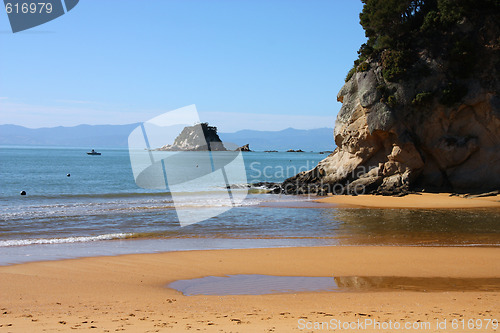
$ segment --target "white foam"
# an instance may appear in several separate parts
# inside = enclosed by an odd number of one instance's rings
[[[115,234],[106,234],[95,236],[80,236],[61,238],[53,238],[47,239],[43,238],[37,239],[28,239],[12,240],[8,240],[0,241],[0,247],[17,246],[48,244],[76,243],[77,242],[88,242],[104,240],[118,239],[122,239],[132,235],[133,234],[127,233],[117,233]]]

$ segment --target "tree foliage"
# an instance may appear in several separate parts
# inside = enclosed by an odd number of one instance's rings
[[[493,15],[497,21],[500,17],[500,1],[496,0],[363,0],[363,9],[360,15],[360,23],[366,32],[367,42],[361,46],[358,52],[360,58],[355,61],[355,68],[370,58],[382,59],[386,79],[390,81],[399,79],[407,72],[407,68],[411,65],[412,53],[415,54],[417,50],[425,48],[431,51],[441,52],[440,56],[453,62],[469,65],[473,65],[476,61],[473,50],[476,46],[468,40],[468,36],[458,33],[458,26],[466,21],[469,25],[480,27],[484,22],[485,17]],[[469,74],[459,68],[455,69],[463,76]]]
[[[360,15],[360,22],[365,30],[365,35],[369,38],[367,46],[375,49],[400,48],[404,46],[408,36],[416,27],[420,25],[429,8],[432,1],[418,0],[363,0],[364,5],[362,13]]]

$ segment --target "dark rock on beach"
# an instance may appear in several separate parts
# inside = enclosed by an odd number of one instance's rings
[[[283,193],[282,192],[281,184],[280,183],[270,182],[257,182],[255,183],[250,183],[249,186],[251,188],[259,188],[268,190],[268,193],[277,194]]]

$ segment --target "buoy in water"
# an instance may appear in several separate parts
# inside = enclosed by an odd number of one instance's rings
[[[26,190],[25,192],[24,190],[20,192],[20,195],[26,195]]]

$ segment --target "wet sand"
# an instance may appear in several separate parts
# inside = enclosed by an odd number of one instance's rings
[[[314,328],[315,322],[332,324],[345,321],[370,320],[381,323],[430,323],[431,327],[425,332],[441,332],[464,331],[451,329],[452,321],[476,319],[483,325],[481,332],[493,332],[492,327],[484,328],[489,319],[500,319],[500,292],[475,290],[467,291],[446,288],[446,280],[440,279],[443,290],[423,291],[370,289],[350,292],[307,292],[259,295],[217,296],[186,296],[165,286],[176,280],[233,274],[259,274],[283,276],[355,276],[364,277],[462,278],[491,279],[500,277],[500,248],[422,247],[354,247],[320,247],[195,251],[101,257],[30,263],[0,267],[0,290],[1,300],[0,331],[13,332],[65,331],[90,328],[100,332],[160,332],[164,331],[261,332],[321,331]],[[391,330],[366,327],[351,332],[386,332]],[[447,320],[446,329],[438,328],[436,322]]]
[[[388,208],[437,209],[450,209],[473,208],[500,208],[500,195],[475,198],[467,198],[456,196],[452,196],[448,193],[422,193],[420,194],[411,194],[401,197],[386,196],[364,195],[354,196],[334,195],[324,198],[316,200],[316,202],[327,204],[334,204],[339,206],[350,207]]]

